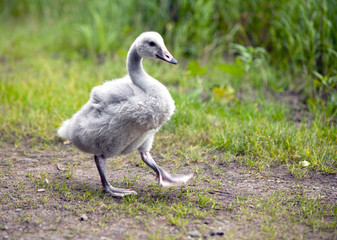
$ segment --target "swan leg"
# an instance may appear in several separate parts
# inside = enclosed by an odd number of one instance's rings
[[[153,159],[149,152],[140,152],[142,160],[150,167],[156,172],[158,180],[158,185],[161,187],[165,187],[174,186],[180,184],[184,184],[188,182],[193,176],[193,174],[186,175],[180,176],[174,176],[170,174],[158,166],[154,160]]]
[[[107,180],[105,174],[105,164],[106,160],[104,156],[103,155],[99,156],[95,156],[97,155],[94,156],[96,165],[100,175],[103,188],[106,193],[114,197],[123,197],[127,195],[137,194],[135,191],[128,189],[115,188],[110,185]]]

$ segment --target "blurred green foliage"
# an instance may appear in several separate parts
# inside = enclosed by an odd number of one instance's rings
[[[205,0],[190,1],[186,0],[125,1],[121,0],[110,1],[106,0],[93,1],[77,0],[70,1],[60,0],[56,1],[44,0],[0,0],[1,20],[17,19],[30,17],[53,24],[62,19],[65,26],[70,26],[74,34],[59,33],[59,37],[65,42],[74,42],[69,38],[77,38],[72,48],[81,49],[89,53],[107,53],[119,49],[124,42],[120,39],[133,38],[145,30],[154,30],[162,33],[176,52],[196,58],[205,56],[210,51],[215,54],[220,53],[226,53],[229,44],[233,42],[245,45],[258,46],[267,49],[271,57],[272,62],[283,68],[306,68],[310,72],[315,70],[325,75],[330,74],[336,66],[337,26],[337,2],[325,0],[302,0],[294,1],[282,0],[278,1],[262,0],[244,0],[240,1],[230,0],[225,1]]]
[[[61,0],[0,0],[0,21],[27,21],[43,23],[45,27],[56,29],[53,33],[48,32],[45,37],[52,39],[44,46],[54,52],[69,54],[80,53],[81,56],[100,56],[113,55],[117,53],[122,54],[120,49],[127,49],[129,44],[139,33],[149,30],[158,31],[163,35],[170,49],[174,49],[174,54],[205,63],[212,57],[221,57],[227,59],[233,59],[238,53],[231,53],[234,42],[237,49],[243,48],[245,53],[253,54],[247,50],[264,49],[268,52],[268,62],[280,70],[288,72],[292,75],[290,87],[302,92],[311,100],[307,103],[316,107],[321,100],[330,103],[333,112],[337,109],[336,97],[336,84],[325,82],[321,79],[335,79],[337,74],[337,1],[325,0],[276,0],[228,0],[224,1],[208,0],[165,0],[138,1],[134,0],[101,0],[97,1],[75,0],[71,1]],[[240,72],[241,67],[236,64],[233,70],[229,70],[226,66],[221,67],[226,71]],[[251,68],[251,64],[243,61],[242,68]],[[5,55],[7,50],[0,50],[0,54]]]

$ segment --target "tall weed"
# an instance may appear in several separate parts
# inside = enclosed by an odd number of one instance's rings
[[[232,55],[229,51],[232,43],[236,43],[244,46],[260,47],[267,50],[271,64],[287,74],[291,72],[292,76],[290,85],[292,89],[303,92],[307,98],[322,100],[330,105],[329,110],[333,115],[337,115],[336,93],[337,86],[331,84],[327,87],[323,84],[314,84],[321,81],[316,72],[324,78],[335,79],[337,72],[337,2],[328,0],[300,0],[296,1],[244,0],[240,1],[234,0],[221,1],[209,0],[200,0],[192,1],[184,0],[124,1],[120,0],[112,1],[107,0],[91,1],[76,0],[72,1],[29,0],[0,0],[0,20],[4,22],[13,21],[25,21],[32,18],[37,24],[53,27],[58,25],[55,31],[50,31],[50,35],[54,37],[56,43],[49,49],[54,52],[77,52],[85,56],[89,55],[93,56],[120,53],[124,54],[126,49],[133,38],[143,31],[152,30],[162,33],[168,46],[174,50],[175,56],[183,56],[199,60],[203,63],[207,62],[210,57],[224,57],[232,59]]]

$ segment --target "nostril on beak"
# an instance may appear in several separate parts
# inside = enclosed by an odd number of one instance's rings
[[[166,54],[165,56],[168,58],[170,58],[170,56]]]

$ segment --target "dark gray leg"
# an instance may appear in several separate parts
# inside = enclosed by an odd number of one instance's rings
[[[165,171],[157,165],[151,156],[149,152],[140,152],[142,160],[150,167],[156,172],[158,180],[158,185],[164,187],[172,186],[180,184],[184,184],[188,182],[193,176],[193,174],[186,175],[182,176],[173,176],[167,172]]]
[[[107,180],[105,174],[105,162],[106,160],[104,156],[103,155],[99,156],[95,156],[97,155],[94,156],[96,165],[100,175],[103,188],[106,193],[114,197],[123,197],[126,195],[137,194],[136,192],[132,190],[126,189],[115,188],[110,185]]]

